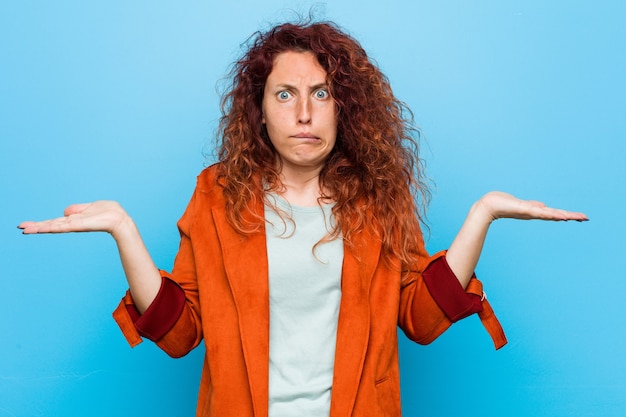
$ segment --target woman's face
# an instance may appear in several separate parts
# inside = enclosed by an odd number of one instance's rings
[[[326,79],[326,71],[322,68],[313,53],[289,51],[278,54],[274,60],[272,71],[266,80],[262,105],[263,117],[262,121],[265,125],[270,139],[282,163],[283,174],[321,170],[336,141],[337,131],[336,105],[330,94]]]

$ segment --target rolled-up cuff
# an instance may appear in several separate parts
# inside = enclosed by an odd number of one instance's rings
[[[153,301],[143,314],[140,314],[133,304],[126,304],[127,310],[132,319],[137,330],[140,335],[152,341],[157,341],[163,337],[174,325],[180,316],[183,310],[185,302],[185,295],[183,290],[173,281],[163,276],[161,286],[157,295]]]
[[[475,313],[481,312],[483,309],[480,296],[466,292],[449,266],[444,255],[432,261],[423,273],[423,279],[430,293],[435,301],[450,321],[455,322]]]

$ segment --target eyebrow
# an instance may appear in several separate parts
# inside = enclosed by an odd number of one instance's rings
[[[274,87],[277,89],[298,90],[298,88],[297,87],[290,84],[284,83],[280,83],[282,84],[278,84]],[[315,84],[310,87],[309,88],[309,92],[314,91],[321,88],[327,88],[329,87],[328,83],[324,82],[316,84]]]

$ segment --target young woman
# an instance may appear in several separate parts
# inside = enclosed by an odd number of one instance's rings
[[[39,222],[24,222],[20,226],[25,234],[106,231],[115,238],[130,289],[113,315],[132,346],[146,336],[174,358],[184,355],[204,340],[206,353],[197,409],[197,416],[397,416],[401,415],[396,325],[417,343],[429,343],[459,319],[477,312],[499,348],[507,341],[473,274],[489,225],[498,218],[586,221],[585,214],[555,209],[498,192],[487,193],[474,204],[450,248],[431,257],[426,251],[418,222],[427,195],[409,110],[394,97],[386,77],[372,63],[358,43],[331,23],[283,24],[254,37],[249,49],[234,66],[231,88],[224,98],[219,143],[219,162],[200,173],[194,195],[178,224],[182,238],[172,273],[156,269],[132,220],[117,202],[105,201],[70,206],[61,218]]]

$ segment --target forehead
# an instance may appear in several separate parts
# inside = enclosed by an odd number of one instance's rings
[[[322,68],[314,54],[310,52],[285,51],[277,55],[274,59],[272,70],[267,79],[267,84],[298,84],[307,83],[315,84],[326,83],[327,72]]]

